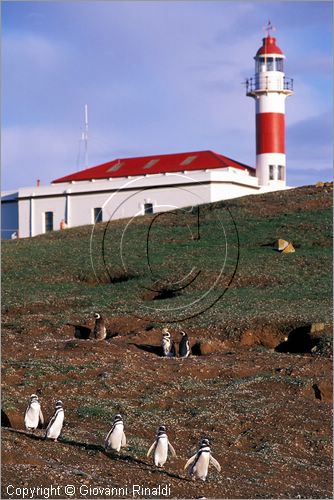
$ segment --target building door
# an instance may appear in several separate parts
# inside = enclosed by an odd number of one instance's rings
[[[147,214],[153,214],[153,204],[151,203],[145,203],[144,206],[144,212],[145,216]]]
[[[50,212],[45,212],[45,226],[44,228],[45,232],[53,231],[53,212],[49,211]]]
[[[101,207],[97,207],[95,208],[94,209],[94,218],[93,223],[97,223],[102,222],[103,216],[102,209]]]

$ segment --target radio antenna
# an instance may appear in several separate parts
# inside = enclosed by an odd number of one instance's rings
[[[85,129],[83,135],[85,150],[85,167],[88,168],[88,106],[89,105],[85,104]]]

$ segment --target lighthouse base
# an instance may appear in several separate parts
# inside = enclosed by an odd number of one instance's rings
[[[286,182],[286,159],[285,154],[279,153],[266,153],[262,154],[258,154],[256,158],[256,176],[258,177],[259,185],[262,186],[270,186],[274,187],[277,186],[278,189],[284,189]]]

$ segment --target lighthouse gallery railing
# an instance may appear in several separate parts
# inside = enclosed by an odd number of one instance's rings
[[[286,77],[280,78],[276,79],[271,77],[265,76],[256,76],[245,80],[246,90],[246,95],[255,91],[278,91],[282,90],[293,91],[293,79]]]

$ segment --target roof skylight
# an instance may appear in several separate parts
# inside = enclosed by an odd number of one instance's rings
[[[107,172],[114,172],[120,169],[121,167],[124,163],[125,162],[118,161],[118,162],[107,170]]]
[[[154,166],[159,160],[160,159],[152,159],[146,163],[143,168],[146,169],[148,169]]]
[[[184,159],[180,164],[180,165],[184,166],[188,165],[194,161],[197,157],[196,155],[192,155],[194,156],[189,156]]]

